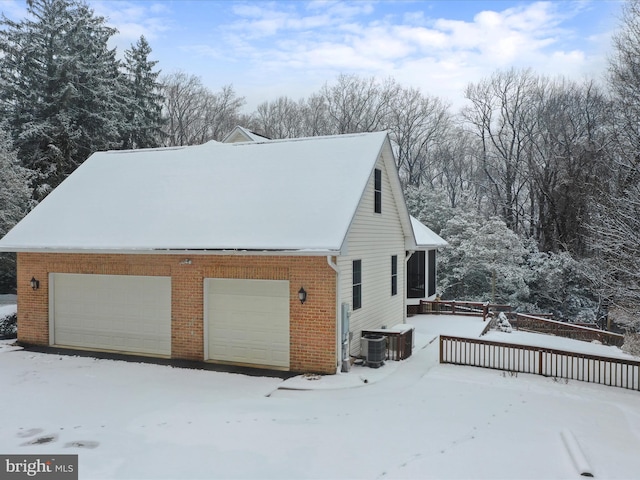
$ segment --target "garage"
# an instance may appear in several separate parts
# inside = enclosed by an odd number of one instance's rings
[[[205,279],[205,310],[207,331],[207,358],[212,360],[287,369],[290,365],[289,294],[289,280],[219,279]]]
[[[111,275],[63,274],[53,273],[50,279],[50,342],[55,345],[156,355],[171,355],[171,277]]]

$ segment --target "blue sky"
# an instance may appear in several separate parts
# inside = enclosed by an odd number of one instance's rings
[[[120,31],[114,42],[120,53],[144,33],[153,49],[152,57],[165,74],[179,69],[199,76],[213,92],[231,83],[238,95],[246,97],[246,110],[251,111],[261,102],[285,95],[297,100],[317,91],[326,81],[330,83],[341,73],[352,73],[367,77],[394,78],[403,85],[420,88],[423,93],[442,97],[456,107],[463,104],[463,90],[468,83],[480,80],[498,69],[529,67],[541,74],[566,76],[572,78],[602,78],[611,48],[611,34],[617,28],[622,3],[618,1],[593,0],[534,2],[512,1],[366,1],[340,2],[328,0],[302,1],[164,0],[110,1],[88,0],[96,13],[105,16]],[[14,19],[25,17],[24,0],[0,0],[3,13]]]

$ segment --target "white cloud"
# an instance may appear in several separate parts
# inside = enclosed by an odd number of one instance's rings
[[[450,44],[449,37],[444,32],[429,28],[400,25],[394,27],[394,32],[397,37],[409,43],[415,44],[419,48],[425,51],[429,49],[441,49],[448,46]]]
[[[338,73],[354,73],[384,77],[392,76],[404,84],[420,87],[425,92],[460,101],[464,87],[471,81],[477,81],[499,68],[530,67],[542,74],[584,74],[594,61],[580,46],[569,49],[560,46],[559,39],[578,35],[562,25],[584,8],[584,4],[542,2],[530,3],[500,11],[481,11],[468,21],[427,18],[424,12],[409,12],[405,14],[383,17],[372,15],[377,4],[361,2],[349,3],[329,1],[313,1],[302,8],[299,2],[235,4],[233,10],[237,20],[223,27],[229,56],[239,58],[248,63],[253,76],[291,83],[307,79],[331,81]],[[219,48],[213,48],[207,53],[213,58],[219,58]]]
[[[346,2],[338,0],[318,0],[309,2],[307,9],[310,11],[320,10],[329,14],[330,16],[344,19],[353,18],[362,15],[367,15],[374,12],[374,3],[362,0],[357,2]]]
[[[254,92],[280,91],[279,95],[302,92],[307,85],[309,95],[317,85],[331,81],[340,73],[356,73],[364,76],[393,77],[401,83],[460,103],[466,84],[488,76],[498,68],[532,67],[538,74],[597,75],[604,65],[605,48],[609,44],[609,33],[589,31],[589,37],[571,22],[595,5],[591,1],[505,3],[505,9],[478,11],[465,18],[461,13],[456,19],[433,16],[437,9],[430,2],[390,2],[315,0],[310,2],[268,1],[204,3],[181,4],[160,1],[90,1],[95,10],[121,31],[116,40],[120,53],[142,34],[150,40],[155,56],[161,60],[159,68],[169,72],[177,67],[196,75],[211,79],[219,78],[222,84],[235,83],[238,93],[249,98],[253,95],[241,89],[243,85],[252,86]],[[185,15],[185,9],[191,14],[205,3],[209,6],[202,9],[211,19],[202,18],[192,30],[192,16]],[[0,0],[0,4],[16,7],[18,1]],[[475,2],[465,2],[467,8]]]
[[[118,45],[125,45],[125,49],[143,35],[150,41],[156,39],[163,33],[171,29],[174,25],[168,17],[169,10],[165,5],[154,3],[136,3],[124,1],[95,1],[91,3],[96,14],[106,18],[108,24],[117,27],[119,34],[115,40]]]
[[[235,8],[236,13],[241,12],[244,19],[229,26],[235,35],[239,35],[247,41],[257,36],[267,37],[274,42],[285,36],[288,42],[270,44],[260,43],[253,46],[256,50],[270,49],[277,44],[279,48],[297,43],[297,50],[316,51],[319,45],[334,43],[348,46],[359,55],[371,61],[375,59],[400,62],[415,54],[436,54],[447,55],[460,50],[475,54],[491,62],[506,63],[551,46],[560,32],[557,27],[562,18],[549,2],[540,2],[499,12],[485,11],[478,13],[471,22],[442,19],[433,21],[431,27],[396,24],[381,22],[369,23],[352,21],[344,23],[344,19],[327,12],[323,15],[303,16],[294,9],[280,10],[265,6],[272,4],[242,5]],[[347,7],[340,9],[332,2],[314,2],[313,9],[317,10],[320,5],[329,5],[343,14]],[[337,55],[337,64],[342,64],[341,58]],[[313,35],[301,35],[306,32],[313,31]]]

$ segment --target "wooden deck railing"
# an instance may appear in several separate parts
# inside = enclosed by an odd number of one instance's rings
[[[489,315],[504,311],[512,326],[516,329],[548,334],[586,341],[598,341],[606,345],[623,346],[625,336],[596,328],[553,320],[550,314],[525,314],[512,312],[512,307],[508,305],[500,305],[476,302],[441,301],[429,301],[421,300],[419,313],[428,314],[447,314],[481,316],[485,322]]]
[[[562,322],[536,316],[524,314],[511,314],[509,320],[513,328],[520,330],[524,330],[553,335],[585,341],[598,341],[606,345],[622,346],[624,342],[624,336],[622,335],[594,328]]]
[[[538,374],[548,377],[582,381],[604,385],[613,386],[640,391],[640,361],[598,356],[546,348],[448,336],[440,336],[440,363],[474,366],[512,372]]]
[[[460,315],[481,316],[485,321],[490,312],[511,312],[512,308],[510,305],[503,305],[478,302],[458,301],[444,301],[440,300],[432,301],[421,300],[420,303],[419,313],[424,314],[447,314]]]

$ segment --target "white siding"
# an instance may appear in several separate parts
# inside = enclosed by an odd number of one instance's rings
[[[358,355],[360,351],[360,338],[362,330],[377,328],[384,326],[390,327],[404,321],[405,275],[405,241],[398,210],[391,189],[389,174],[395,175],[395,171],[387,172],[384,160],[380,156],[375,167],[382,171],[382,214],[374,213],[374,175],[372,171],[368,184],[356,213],[347,237],[347,254],[337,258],[340,275],[340,301],[349,303],[351,310],[350,330],[352,334],[350,349],[351,355]],[[362,259],[362,307],[354,311],[352,299],[352,261]],[[391,255],[398,255],[398,268],[397,295],[391,296]],[[391,155],[385,151],[384,155]]]

